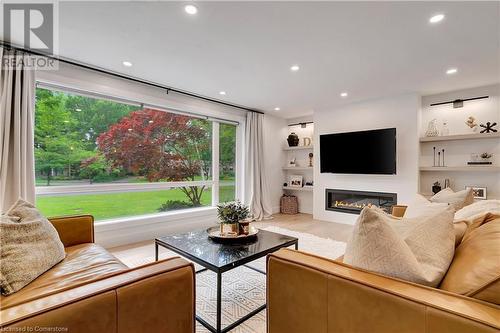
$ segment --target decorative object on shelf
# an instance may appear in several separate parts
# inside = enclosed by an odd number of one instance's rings
[[[472,129],[473,132],[477,132],[478,130],[478,123],[477,125],[476,120],[473,116],[469,116],[465,122],[465,123],[468,127]]]
[[[436,147],[433,147],[433,165],[435,168],[436,164]]]
[[[309,182],[305,182],[304,188],[305,187],[309,186],[307,187],[313,187],[314,183],[313,185],[313,181],[307,181]]]
[[[300,175],[291,175],[290,177],[289,186],[292,187],[302,187],[303,185],[303,177]]]
[[[438,162],[437,166],[441,166],[441,153],[439,150],[438,155]]]
[[[448,136],[449,134],[449,129],[448,124],[446,120],[443,120],[441,132],[441,136]]]
[[[486,200],[487,198],[487,189],[486,187],[470,186],[465,186],[465,189],[472,189],[474,199]]]
[[[312,152],[308,154],[309,160],[309,167],[313,167],[312,160],[313,162],[313,156],[314,156]]]
[[[444,182],[444,188],[450,188],[450,181],[447,177]]]
[[[298,146],[299,142],[299,138],[297,134],[293,132],[288,136],[287,140],[289,147],[294,147]]]
[[[425,134],[426,137],[434,137],[439,135],[439,132],[436,123],[437,123],[437,119],[432,119],[428,124],[427,130]]]
[[[437,180],[434,184],[433,182],[432,191],[435,195],[436,194],[441,191],[441,186],[439,182]]]
[[[289,161],[289,165],[287,166],[292,167],[296,167],[296,158],[294,157]]]
[[[312,142],[311,138],[307,137],[304,137],[303,140],[303,144],[305,147],[310,146]]]
[[[490,165],[493,163],[489,160],[492,156],[493,155],[485,152],[480,155],[476,153],[471,154],[471,160],[466,164],[470,165]]]
[[[221,203],[217,205],[217,215],[219,219],[220,227],[220,235],[223,236],[226,234],[229,234],[233,236],[239,234],[239,222],[248,218],[249,214],[249,207],[245,205],[238,201],[233,202]],[[231,230],[228,232],[225,231],[224,226],[229,225]]]
[[[487,122],[486,125],[482,124],[480,124],[480,127],[484,128],[484,130],[481,130],[480,133],[494,133],[498,131],[492,127],[494,127],[498,124],[496,122],[492,123],[491,122]]]
[[[462,108],[463,106],[463,102],[468,101],[483,99],[490,97],[488,96],[481,96],[479,97],[475,97],[463,99],[457,99],[450,101],[435,103],[429,105],[431,106],[435,106],[449,104],[453,104],[453,108]]]
[[[298,212],[298,200],[296,196],[284,194],[281,198],[280,201],[280,212],[283,214],[297,214]]]
[[[444,167],[445,165],[445,151],[446,150],[442,149],[442,165],[440,165]]]

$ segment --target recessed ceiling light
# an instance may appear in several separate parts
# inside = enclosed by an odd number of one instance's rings
[[[185,12],[191,15],[195,15],[196,14],[198,10],[196,6],[192,5],[186,5],[184,8]]]
[[[226,92],[224,91],[220,91],[219,94],[222,95],[226,95]]]
[[[447,70],[446,73],[447,74],[449,75],[457,73],[458,69],[457,71],[457,68],[451,68]]]
[[[343,92],[339,95],[342,97],[347,97],[348,95],[348,93],[347,92]]]
[[[275,107],[274,110],[276,111],[280,111],[280,107]]]
[[[301,68],[297,65],[294,65],[290,67],[290,70],[293,71],[297,71]]]
[[[132,63],[128,61],[123,61],[122,64],[126,67],[131,67],[132,65]]]
[[[437,23],[441,21],[445,18],[445,15],[443,14],[438,14],[433,16],[429,19],[430,24],[431,23]]]

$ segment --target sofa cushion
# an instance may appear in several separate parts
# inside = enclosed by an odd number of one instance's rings
[[[453,211],[451,207],[435,215],[409,219],[400,219],[392,217],[376,207],[368,207],[363,209],[354,227],[353,233],[347,245],[344,257],[344,262],[353,266],[429,286],[437,286],[446,272],[453,257],[455,238],[452,224],[453,218]]]
[[[7,296],[1,296],[0,301],[3,307],[8,307],[23,303],[31,300],[43,297],[96,280],[127,270],[128,267],[102,247],[92,243],[87,243],[66,248],[66,258],[22,289],[13,295]]]
[[[464,207],[469,205],[473,203],[474,201],[473,193],[472,188],[466,189],[461,191],[455,192],[450,188],[445,188],[430,198],[429,201],[436,203],[446,203],[454,207],[455,211],[457,211]]]
[[[461,243],[456,249],[455,256],[446,275],[441,283],[440,288],[444,290],[472,297],[500,305],[500,215],[489,214],[485,214],[482,220],[480,219],[476,220],[474,224],[469,227]]]
[[[5,295],[11,294],[19,290],[35,279],[40,275],[62,260],[65,256],[64,247],[55,228],[33,205],[21,199],[19,199],[7,212],[0,222],[0,285],[1,293]]]
[[[455,221],[470,221],[479,217],[483,216],[487,213],[500,214],[500,200],[480,200],[464,207],[455,213]]]
[[[403,217],[408,218],[413,218],[423,216],[434,215],[448,208],[449,204],[447,203],[432,202],[423,196],[419,194],[417,194],[412,202],[408,206],[405,212]]]

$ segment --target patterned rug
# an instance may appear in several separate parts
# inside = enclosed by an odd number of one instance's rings
[[[265,303],[266,293],[265,276],[247,267],[239,267],[223,274],[222,283],[222,326],[224,327]],[[345,243],[273,226],[269,226],[262,229],[299,238],[299,250],[334,259],[345,253]],[[196,275],[197,314],[215,327],[216,297],[216,275],[208,270]],[[258,314],[232,330],[233,333],[266,333],[266,311],[264,310]],[[137,258],[123,258],[124,263],[130,267],[134,267],[154,261],[154,256]],[[265,271],[265,257],[251,263],[250,266]],[[160,259],[178,255],[169,251],[161,251]],[[196,333],[202,333],[210,332],[197,322]],[[201,266],[195,265],[196,270],[201,270]]]

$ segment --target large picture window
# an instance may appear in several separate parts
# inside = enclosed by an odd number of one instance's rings
[[[236,125],[222,123],[215,126],[213,122],[205,119],[168,112],[161,110],[41,88],[37,88],[36,95],[35,128],[35,158],[37,205],[46,216],[54,216],[78,214],[92,214],[98,221],[213,205],[219,201],[235,200]],[[215,169],[212,160],[214,127],[217,127],[219,164]],[[213,169],[218,170],[220,182],[213,183]],[[217,191],[217,195],[213,195],[212,190]]]

